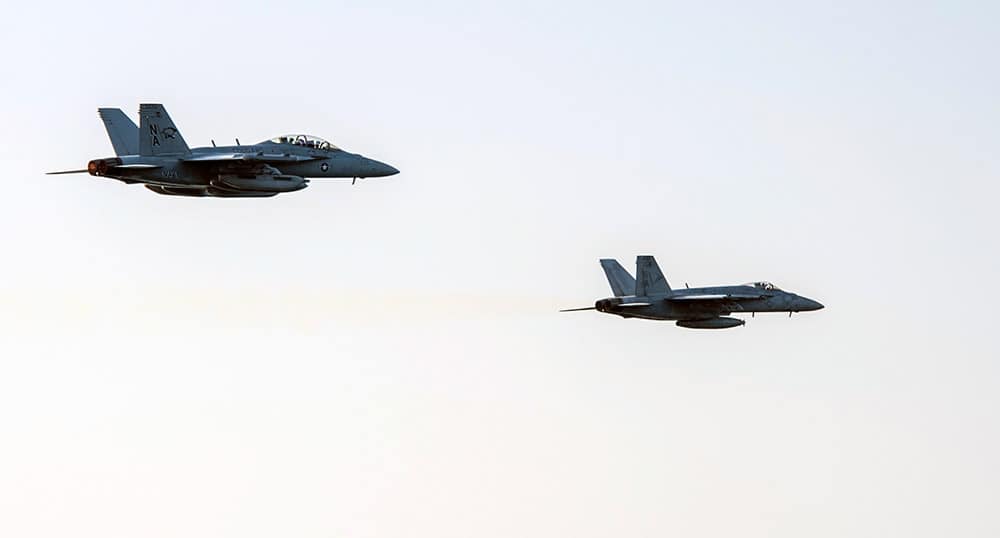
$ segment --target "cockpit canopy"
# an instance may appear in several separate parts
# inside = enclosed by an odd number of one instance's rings
[[[294,134],[290,135],[286,135],[273,138],[267,142],[278,144],[290,144],[324,150],[340,150],[335,145],[321,138],[309,135],[299,134]]]
[[[747,285],[755,288],[760,289],[771,291],[772,290],[776,291],[780,291],[780,288],[769,282],[763,281],[755,282]]]

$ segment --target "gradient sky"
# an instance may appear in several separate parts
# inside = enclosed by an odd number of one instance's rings
[[[0,535],[15,537],[605,537],[1000,536],[1000,346],[995,335],[1000,119],[999,6],[994,2],[545,2],[161,3],[21,3],[0,21],[3,195],[0,288]],[[135,119],[139,102],[164,102],[190,146],[262,140],[286,132],[308,132],[401,169],[387,180],[314,181],[306,191],[262,200],[172,198],[91,176],[43,176],[113,153],[95,109],[120,106]],[[615,256],[630,268],[636,254],[655,254],[673,286],[769,281],[825,303],[826,310],[797,316],[761,315],[730,331],[688,331],[667,322],[628,321],[591,312],[558,314],[610,294],[596,259]]]

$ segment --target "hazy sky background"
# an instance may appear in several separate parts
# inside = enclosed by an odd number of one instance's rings
[[[20,3],[0,21],[3,182],[0,305],[0,535],[15,537],[605,537],[1000,536],[1000,351],[995,328],[1000,131],[999,6],[994,2],[589,2],[221,3],[177,2]],[[286,132],[308,132],[401,169],[387,180],[314,181],[306,191],[262,200],[173,198],[91,176],[43,176],[113,153],[95,109],[120,106],[135,119],[139,102],[164,102],[190,146],[262,140]],[[591,312],[558,314],[610,294],[596,259],[616,256],[629,268],[636,254],[655,254],[673,286],[767,281],[824,302],[826,310],[797,316],[764,315],[730,331],[689,331],[667,322],[628,321]]]

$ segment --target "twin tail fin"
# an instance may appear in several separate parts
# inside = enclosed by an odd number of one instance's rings
[[[671,289],[663,274],[653,256],[641,255],[636,258],[636,290],[635,295],[642,296],[670,293]]]
[[[99,108],[98,112],[105,126],[116,156],[139,154],[139,129],[136,125],[120,108]]]
[[[616,259],[601,259],[600,263],[605,273],[613,293],[617,297],[635,295],[636,285],[635,279],[621,265]]]
[[[138,142],[140,155],[185,154],[189,152],[189,148],[162,104],[140,104],[140,121]]]

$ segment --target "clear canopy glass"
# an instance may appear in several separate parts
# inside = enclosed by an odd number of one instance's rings
[[[315,136],[300,134],[294,134],[275,137],[268,141],[277,144],[290,144],[319,149],[328,150],[339,150],[336,146],[329,142],[321,138]]]
[[[775,290],[780,291],[780,288],[769,282],[763,281],[755,282],[749,285],[755,288],[766,290]]]

